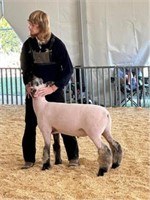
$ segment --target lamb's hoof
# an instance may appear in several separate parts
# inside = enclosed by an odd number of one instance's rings
[[[107,171],[107,169],[105,168],[100,168],[98,172],[97,176],[104,176],[104,173],[108,172]]]
[[[42,169],[43,170],[48,170],[50,167],[50,163],[44,163]]]
[[[60,159],[55,161],[55,165],[62,164],[62,160]]]
[[[112,166],[113,169],[117,168],[118,166],[119,168],[119,163],[113,163]]]

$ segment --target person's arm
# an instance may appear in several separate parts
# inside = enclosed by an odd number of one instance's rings
[[[70,57],[66,48],[64,44],[62,43],[60,43],[58,50],[58,58],[61,68],[61,78],[59,80],[55,82],[55,86],[59,87],[57,88],[62,88],[67,85],[69,81],[71,78],[73,71],[73,67]]]
[[[32,55],[29,55],[29,48],[27,44],[27,42],[25,42],[22,47],[20,58],[21,69],[22,71],[23,77],[23,81],[25,85],[26,91],[26,92],[29,96],[30,92],[30,83],[29,83],[31,79],[32,75],[31,66],[30,67],[31,63],[31,58],[30,56]]]
[[[21,69],[22,71],[23,77],[23,81],[25,85],[27,85],[31,79],[32,73],[31,65],[32,65],[31,53],[27,42],[25,42],[22,47],[20,58]]]
[[[38,95],[41,96],[45,96],[53,93],[59,88],[64,88],[64,87],[69,81],[73,72],[73,67],[69,56],[66,49],[65,48],[65,52],[64,50],[62,57],[61,55],[61,67],[62,65],[61,77],[60,79],[52,84],[51,83],[47,83],[45,88],[42,88],[38,90]]]
[[[56,81],[51,86],[51,82],[49,85],[47,83],[47,87],[43,88],[38,90],[38,95],[41,96],[45,96],[51,94],[57,90],[59,88],[64,88],[68,83],[70,79],[73,72],[73,66],[68,53],[66,48],[64,44],[59,40],[57,40],[57,44],[55,44],[55,50],[53,51],[57,52],[57,56],[55,58],[56,63],[58,63],[60,65],[61,75],[60,79]]]

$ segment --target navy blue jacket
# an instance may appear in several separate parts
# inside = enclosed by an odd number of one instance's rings
[[[66,48],[63,42],[57,37],[56,37],[53,33],[50,39],[47,44],[42,44],[40,48],[39,46],[36,38],[28,38],[23,45],[21,55],[21,67],[23,74],[24,85],[31,81],[32,76],[35,75],[41,78],[46,82],[50,81],[54,81],[56,86],[60,88],[63,88],[69,81],[73,72],[73,66]],[[51,48],[50,63],[42,63],[38,64],[34,62],[33,54],[33,50],[35,52],[45,52],[50,48],[48,47],[52,46]],[[51,46],[52,39],[53,37],[54,41],[52,45]]]

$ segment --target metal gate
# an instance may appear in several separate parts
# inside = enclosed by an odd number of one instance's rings
[[[107,107],[129,106],[134,107],[132,106],[150,107],[150,66],[138,66],[134,67],[128,66],[124,67],[120,66],[106,66],[86,67],[76,66],[72,77],[68,84],[64,89],[65,101],[68,103],[84,103],[101,105]],[[0,68],[0,104],[7,104],[24,105],[25,101],[25,87],[23,83],[21,71],[19,68]],[[128,74],[132,74],[129,78],[130,85],[128,85],[127,80]]]

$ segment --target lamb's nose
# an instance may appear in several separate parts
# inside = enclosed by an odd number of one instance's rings
[[[31,88],[31,94],[33,97],[36,91],[36,89],[35,88]]]

